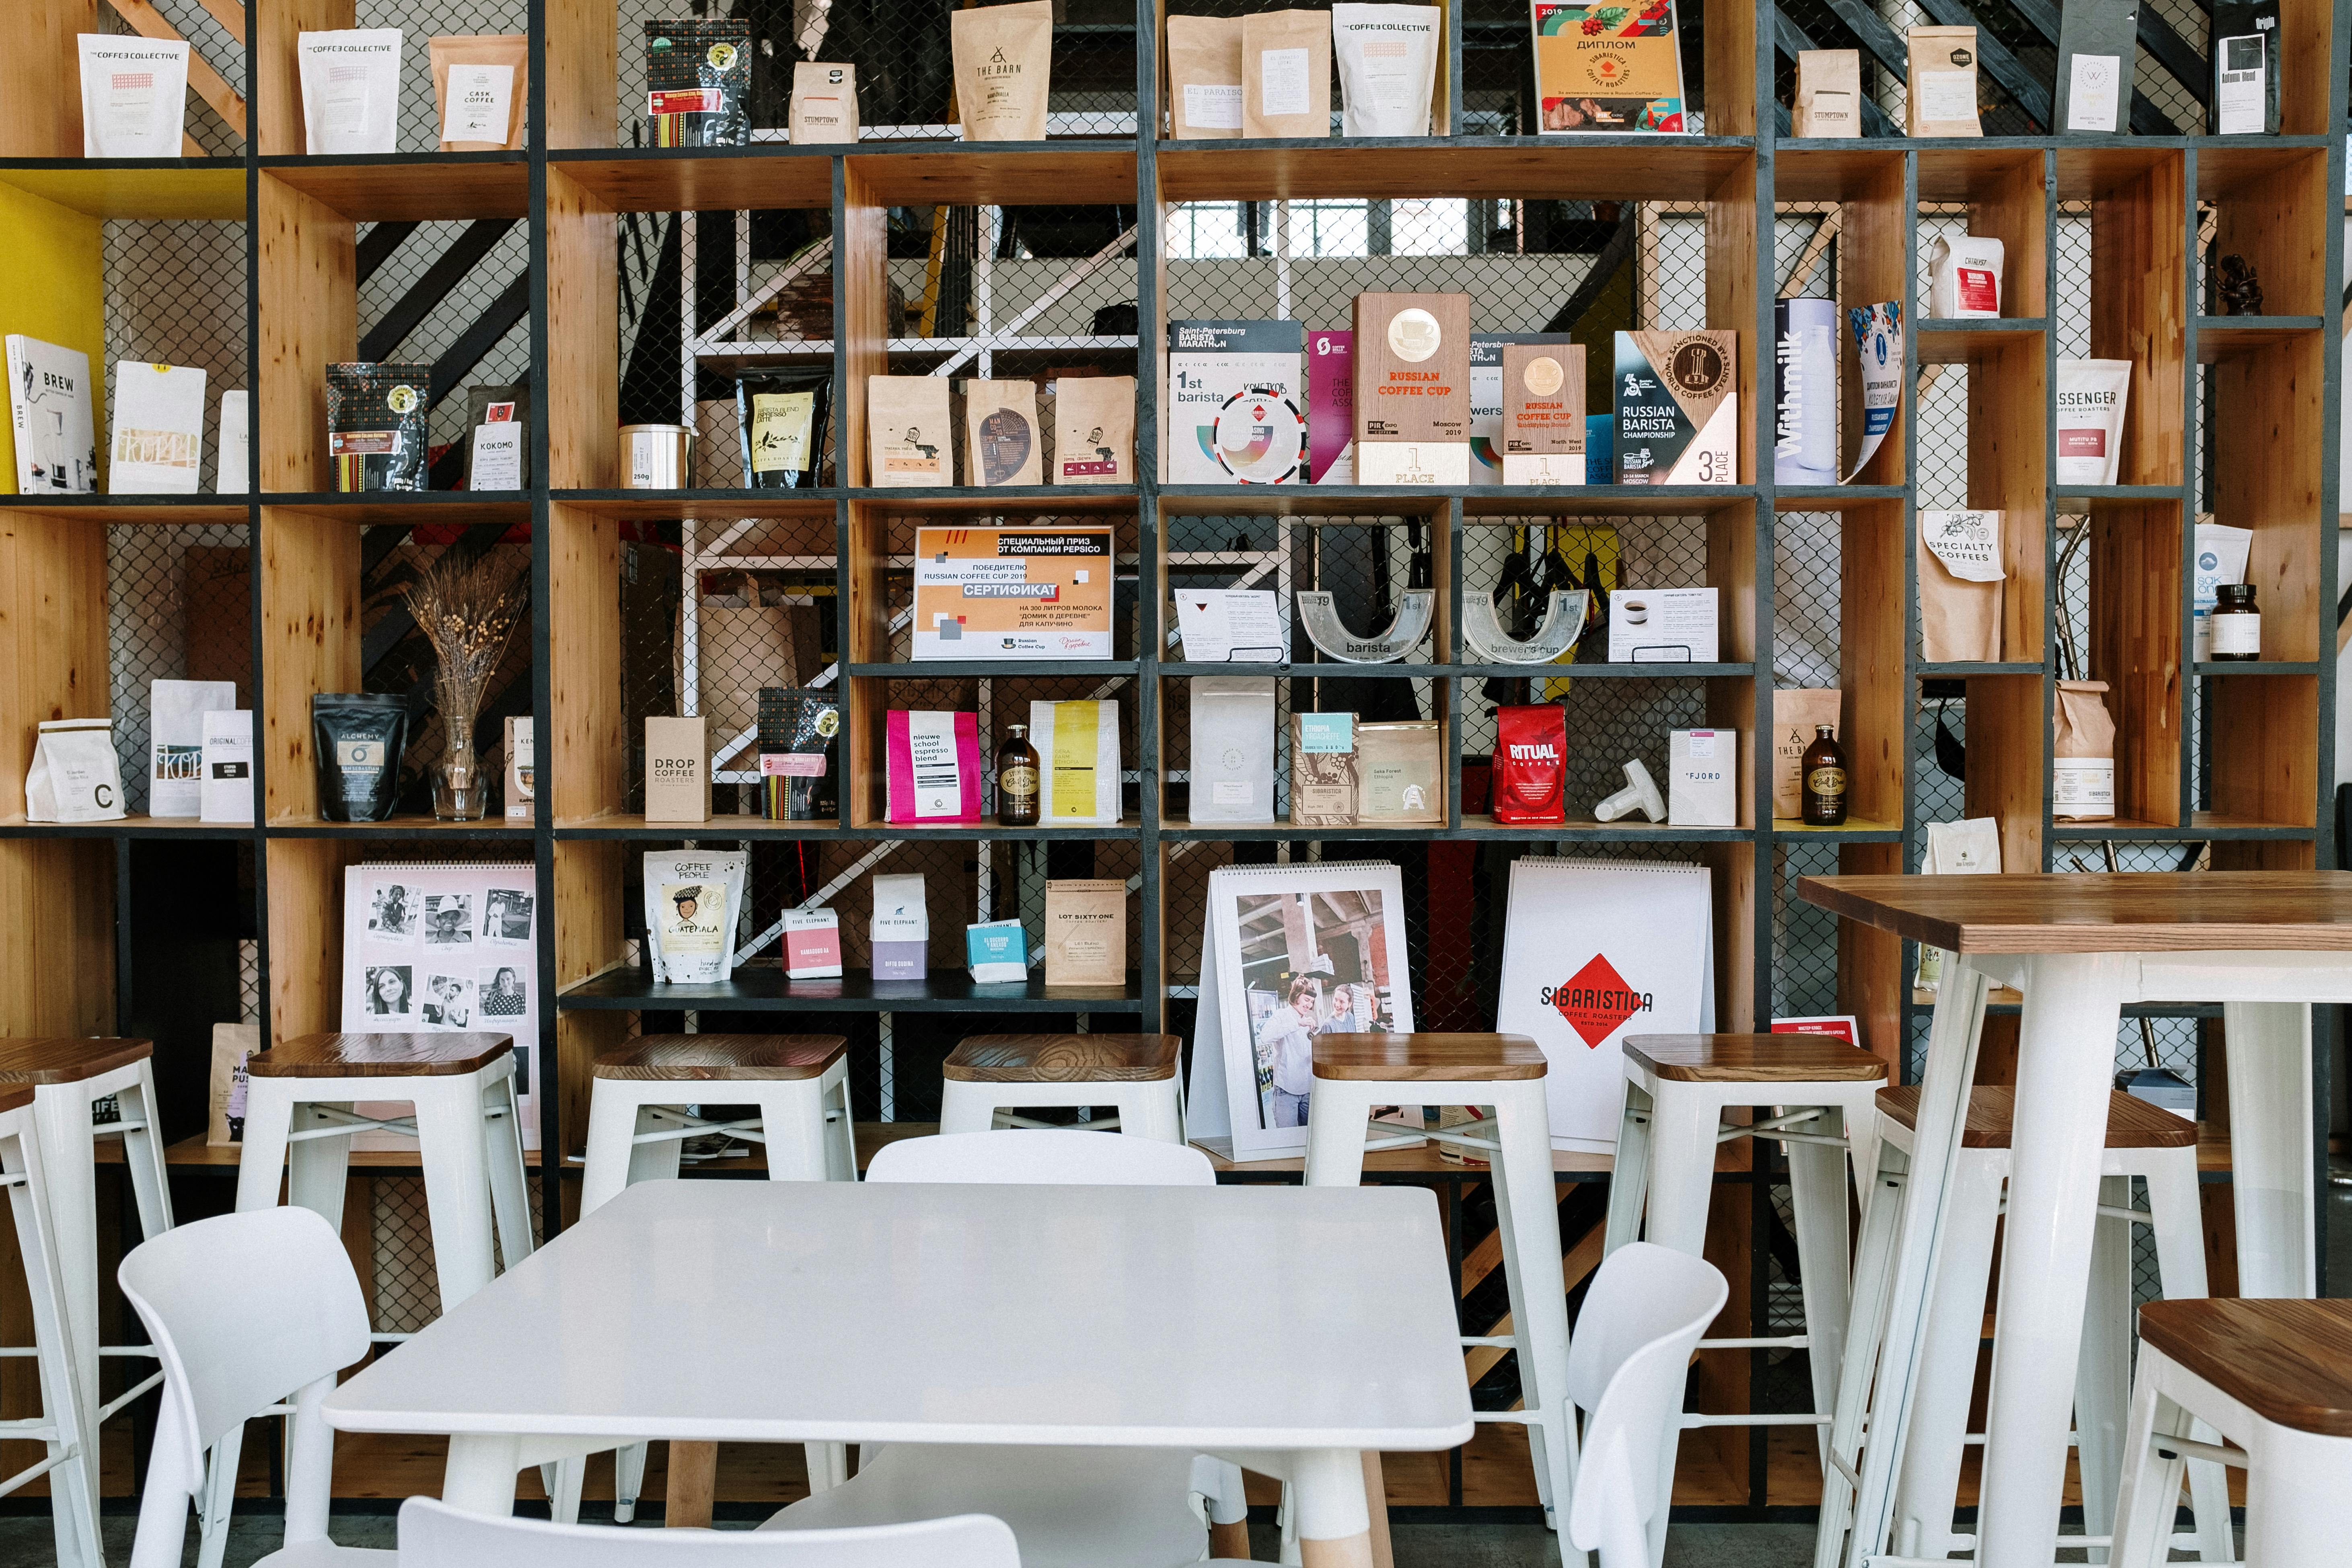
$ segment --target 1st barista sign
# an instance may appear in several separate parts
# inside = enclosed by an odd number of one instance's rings
[[[1614,367],[1617,482],[1629,485],[1729,485],[1737,482],[1738,399],[1736,384],[1736,334],[1728,330],[1618,331],[1614,341]]]

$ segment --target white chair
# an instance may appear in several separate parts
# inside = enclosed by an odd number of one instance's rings
[[[215,1478],[205,1520],[226,1521],[245,1422],[287,1404],[285,1544],[256,1568],[395,1568],[397,1553],[337,1547],[327,1538],[334,1436],[319,1411],[339,1372],[369,1353],[370,1321],[358,1281],[336,1230],[307,1208],[283,1207],[197,1221],[144,1243],[122,1261],[119,1283],[155,1345],[163,1370],[163,1394],[130,1568],[179,1568],[190,1501],[205,1489],[205,1450],[213,1448]]]
[[[1569,1394],[1588,1417],[1566,1530],[1575,1547],[1600,1552],[1601,1568],[1647,1568],[1653,1536],[1670,1505],[1664,1461],[1670,1460],[1680,1425],[1688,1363],[1701,1335],[1727,1301],[1728,1285],[1721,1272],[1704,1259],[1656,1245],[1633,1242],[1611,1253],[1595,1274],[1575,1327],[1568,1370]]]
[[[2139,1310],[2140,1348],[2110,1568],[2149,1568],[2168,1560],[2184,1459],[2201,1459],[2247,1469],[2244,1568],[2298,1568],[2346,1561],[2352,1552],[2352,1301],[2235,1299],[2152,1301]],[[2189,1433],[2207,1426],[2233,1447],[2196,1440]]]
[[[1013,1532],[999,1520],[974,1515],[843,1530],[770,1533],[704,1531],[626,1531],[469,1515],[426,1498],[410,1498],[398,1515],[400,1568],[1022,1568]]]
[[[1112,1106],[1116,1117],[1087,1124],[1092,1131],[1119,1131],[1175,1142],[1183,1142],[1179,1077],[1181,1038],[1170,1034],[1087,1034],[977,1035],[961,1041],[944,1063],[940,1132],[947,1135],[989,1131],[999,1126],[1037,1127],[1047,1125],[1012,1113],[1021,1109]]]
[[[47,1473],[50,1478],[50,1508],[59,1568],[98,1568],[104,1562],[95,1500],[82,1462],[86,1443],[81,1423],[81,1395],[68,1327],[69,1313],[49,1219],[50,1205],[31,1088],[0,1089],[0,1185],[7,1188],[18,1252],[28,1291],[34,1338],[28,1353],[35,1359],[42,1415],[0,1425],[10,1437],[43,1445],[43,1459],[0,1480],[0,1495],[6,1495]]]
[[[1177,1451],[1077,1447],[1011,1449],[989,1445],[864,1446],[858,1473],[845,1483],[788,1506],[759,1527],[762,1531],[841,1529],[983,1508],[1010,1525],[1027,1568],[1173,1568],[1198,1562],[1210,1540],[1189,1500],[1202,1495],[1219,1552],[1247,1558],[1246,1510],[1237,1467]],[[1008,1133],[977,1132],[906,1139],[885,1146],[868,1163],[868,1182],[1066,1184],[1214,1185],[1214,1169],[1205,1154],[1187,1146],[1120,1134],[1056,1130]]]
[[[100,1492],[100,1437],[104,1424],[157,1384],[159,1373],[134,1380],[110,1402],[101,1402],[101,1374],[105,1358],[148,1358],[152,1346],[100,1346],[98,1334],[100,1277],[95,1142],[99,1137],[120,1136],[143,1238],[156,1237],[173,1224],[161,1138],[152,1122],[156,1099],[152,1072],[152,1041],[127,1037],[28,1037],[0,1042],[0,1089],[30,1088],[42,1152],[50,1238],[56,1253],[79,1394],[79,1428],[87,1440],[79,1444],[85,1487],[94,1499]],[[118,1103],[119,1121],[93,1123],[96,1104],[110,1097]]]
[[[846,1040],[839,1035],[798,1036],[705,1033],[648,1036],[598,1056],[593,1068],[591,1106],[580,1206],[583,1218],[636,1182],[677,1177],[685,1139],[720,1131],[762,1145],[770,1180],[856,1180],[855,1132],[846,1084]],[[647,1446],[633,1443],[616,1453],[614,1520],[621,1524],[634,1521],[646,1460]],[[806,1445],[811,1486],[821,1490],[845,1476],[845,1449],[835,1443]],[[707,1100],[752,1105],[755,1115],[716,1122],[690,1110]],[[556,1517],[566,1523],[577,1519],[576,1465],[566,1465]]]

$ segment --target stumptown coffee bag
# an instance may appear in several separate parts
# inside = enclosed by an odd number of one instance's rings
[[[1492,817],[1498,824],[1564,822],[1566,726],[1564,709],[1556,704],[1496,707],[1497,735],[1492,760]]]
[[[859,118],[854,66],[846,64],[803,61],[795,63],[789,112],[789,137],[793,144],[853,143],[859,139]]]
[[[1799,138],[1853,138],[1861,135],[1860,56],[1857,50],[1805,50],[1798,53],[1796,100],[1792,116],[1792,134]]]
[[[1355,392],[1357,483],[1364,485],[1423,484],[1457,486],[1469,484],[1470,423],[1469,298],[1466,294],[1364,292],[1354,300],[1353,370]]]
[[[1736,484],[1738,412],[1736,375],[1737,333],[1719,331],[1619,331],[1614,337],[1617,482],[1631,485]]]

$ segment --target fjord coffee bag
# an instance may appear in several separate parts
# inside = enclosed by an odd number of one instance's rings
[[[1243,135],[1243,19],[1239,17],[1170,16],[1165,25],[1171,139],[1237,139]]]
[[[1325,138],[1330,135],[1331,20],[1328,11],[1289,10],[1252,14],[1243,17],[1244,137],[1250,138]]]
[[[1019,0],[952,12],[950,18],[954,86],[960,122],[964,141],[1042,141],[1046,137],[1054,9],[1052,0]]]

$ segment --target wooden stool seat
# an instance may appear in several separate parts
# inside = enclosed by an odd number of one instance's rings
[[[2111,1149],[2145,1149],[2193,1147],[2199,1139],[2196,1123],[2117,1090],[2110,1095],[2105,1147]],[[1972,1089],[1962,1142],[1966,1148],[2006,1149],[2011,1146],[2015,1092],[2011,1088],[1981,1086]],[[1883,1089],[1876,1098],[1880,1113],[1905,1129],[1915,1131],[1921,1090],[1916,1085]]]
[[[13,1087],[0,1088],[0,1115],[32,1106],[35,1097],[34,1089],[29,1086]]]
[[[646,1036],[627,1047],[599,1054],[592,1073],[597,1079],[656,1081],[777,1081],[817,1079],[846,1053],[846,1038],[838,1035],[679,1034]]]
[[[1545,1078],[1549,1065],[1538,1045],[1528,1036],[1496,1033],[1391,1033],[1384,1034],[1325,1034],[1313,1040],[1313,1076],[1319,1079],[1345,1081],[1512,1081]]]
[[[943,1065],[943,1076],[948,1081],[993,1083],[1145,1082],[1173,1079],[1179,1070],[1181,1037],[1163,1034],[1009,1034],[970,1037],[961,1042]]]
[[[124,1037],[30,1037],[0,1042],[0,1085],[34,1086],[80,1082],[151,1058],[153,1049],[152,1040]]]
[[[2198,1299],[2147,1301],[2139,1310],[2142,1342],[2151,1345],[2271,1424],[2320,1436],[2352,1438],[2352,1300]]]
[[[512,1049],[511,1035],[494,1033],[402,1034],[398,1033],[320,1033],[289,1039],[247,1058],[248,1077],[307,1079],[455,1076],[475,1072]]]
[[[1754,1034],[1652,1035],[1627,1037],[1622,1043],[1623,1055],[1663,1080],[1691,1083],[1734,1082],[1865,1082],[1885,1079],[1888,1073],[1884,1060],[1830,1035],[1785,1032]]]

